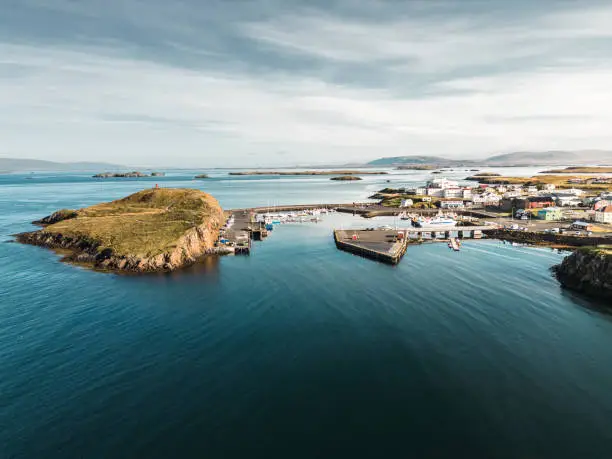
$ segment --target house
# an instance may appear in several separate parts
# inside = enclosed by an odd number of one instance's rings
[[[593,218],[595,222],[600,223],[608,224],[612,224],[612,206],[610,205],[609,205],[604,208],[598,211],[594,212]]]
[[[572,189],[567,189],[561,190],[563,191],[557,194],[560,194],[574,196],[578,197],[584,195],[585,193],[583,190],[574,188],[570,188]]]
[[[462,198],[467,200],[471,200],[473,196],[473,193],[471,188],[464,188],[462,192]]]
[[[403,199],[401,202],[400,207],[411,207],[414,203],[415,202],[411,199]]]
[[[588,231],[588,232],[592,231],[593,228],[591,224],[587,222],[581,221],[575,221],[571,224],[570,228],[574,230]]]
[[[533,194],[538,192],[538,190],[537,186],[535,186],[531,185],[533,186],[528,186],[524,188],[524,191],[527,193]]]
[[[486,192],[481,194],[472,196],[472,202],[475,204],[480,204],[486,206],[499,205],[502,197],[494,193]]]
[[[518,209],[520,208],[525,209],[536,209],[540,208],[553,207],[555,204],[553,198],[544,196],[527,196],[529,197],[520,198],[513,200],[513,206]]]
[[[608,200],[604,200],[602,199],[595,202],[594,202],[593,206],[593,210],[597,211],[601,210],[611,204],[610,203]]]
[[[563,216],[561,208],[557,207],[550,207],[541,209],[537,213],[537,218],[548,221],[557,221],[562,220]]]
[[[582,199],[572,195],[556,195],[555,198],[556,204],[559,206],[565,207],[570,206],[578,206],[582,204]]]
[[[451,188],[455,188],[459,186],[457,181],[448,180],[444,178],[437,178],[439,179],[434,179],[427,182],[427,188],[438,188],[442,189]]]
[[[464,208],[465,206],[464,202],[461,200],[444,200],[440,202],[440,207],[443,209],[455,209]]]
[[[459,187],[448,187],[443,190],[443,197],[446,198],[461,198],[463,195],[463,189]]]
[[[439,197],[443,197],[444,195],[444,189],[442,188],[428,187],[426,191],[426,195],[428,196]]]
[[[556,187],[556,185],[554,184],[544,184],[542,188],[544,190],[542,191],[550,192],[554,191]]]
[[[503,198],[509,199],[510,198],[516,198],[521,196],[522,195],[521,191],[517,190],[510,190],[512,191],[508,191],[503,194]]]

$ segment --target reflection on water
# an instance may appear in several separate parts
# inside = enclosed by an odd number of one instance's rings
[[[153,282],[157,284],[172,283],[174,282],[189,283],[195,282],[200,283],[217,283],[219,278],[221,264],[219,255],[207,255],[202,257],[195,263],[191,265],[174,271],[154,273],[148,273],[141,276],[144,280]]]

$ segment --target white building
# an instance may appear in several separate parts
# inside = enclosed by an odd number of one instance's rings
[[[507,191],[503,196],[504,198],[509,199],[520,197],[522,195],[521,191],[517,190],[513,190],[511,191]]]
[[[530,193],[537,193],[538,191],[537,186],[532,186],[534,185],[525,187],[525,192]]]
[[[448,200],[446,201],[441,201],[440,206],[443,209],[453,209],[464,208],[465,206],[463,201],[461,200]]]
[[[427,187],[430,188],[439,188],[443,189],[450,188],[455,188],[459,186],[457,181],[448,180],[444,178],[437,178],[439,179],[434,179],[427,182]]]
[[[586,193],[583,190],[574,188],[570,188],[572,189],[565,189],[557,193],[558,197],[560,195],[568,195],[577,197],[582,196]]]
[[[546,184],[544,185],[543,186],[543,191],[550,192],[555,190],[556,186],[555,184]]]
[[[593,218],[595,222],[600,223],[608,224],[612,224],[612,206],[608,206],[603,209],[599,211],[594,212]]]
[[[486,192],[479,195],[474,195],[472,198],[472,202],[476,204],[481,204],[486,206],[489,205],[498,205],[501,200],[501,197],[494,193]]]
[[[415,202],[411,199],[403,199],[401,202],[400,206],[403,207],[411,207],[414,203]]]
[[[461,198],[463,195],[463,189],[459,187],[449,187],[444,189],[443,193],[443,197],[446,198]]]
[[[444,195],[444,189],[440,188],[427,188],[427,196],[439,197],[443,197]]]
[[[464,188],[462,192],[462,198],[467,200],[472,199],[473,193],[471,188]]]
[[[562,207],[573,206],[578,206],[582,203],[582,199],[579,198],[574,196],[561,195],[557,195],[555,199],[557,205]]]

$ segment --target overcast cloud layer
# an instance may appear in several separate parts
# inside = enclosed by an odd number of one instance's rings
[[[360,162],[383,156],[419,154],[470,157],[520,150],[612,148],[612,6],[609,2],[485,1],[332,1],[230,0],[201,2],[194,0],[0,0],[0,156],[25,157],[64,161],[101,160],[126,164],[193,166],[224,166]]]

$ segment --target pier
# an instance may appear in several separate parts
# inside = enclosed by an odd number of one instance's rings
[[[391,264],[398,264],[407,249],[407,239],[399,235],[398,231],[388,230],[334,230],[334,239],[338,248],[345,251]]]
[[[395,264],[400,262],[410,243],[429,241],[454,241],[457,248],[455,250],[460,250],[456,239],[480,239],[488,232],[497,231],[497,226],[473,226],[469,227],[417,228],[338,230],[334,230],[334,239],[338,249],[386,263]]]

